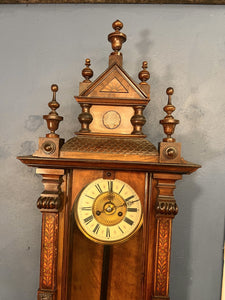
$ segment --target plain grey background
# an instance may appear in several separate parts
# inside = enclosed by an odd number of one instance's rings
[[[0,5],[0,87],[1,107],[0,114],[1,130],[0,157],[1,161],[0,188],[0,300],[35,300],[38,286],[40,242],[41,215],[36,206],[36,201],[43,189],[41,178],[35,175],[35,170],[24,165],[15,159],[17,155],[29,155],[37,149],[38,137],[46,135],[47,129],[41,115],[49,113],[48,103],[52,96],[50,89],[51,83],[57,83],[59,87],[57,98],[61,105],[59,112],[64,118],[59,131],[60,135],[66,139],[72,137],[79,127],[77,119],[80,109],[73,96],[78,94],[78,87],[85,58],[91,58],[95,78],[106,69],[111,49],[106,36],[113,31],[111,25],[114,20],[119,19],[124,23],[123,32],[127,34],[128,39],[122,48],[125,70],[136,80],[143,60],[148,60],[151,74],[151,101],[144,114],[148,120],[144,130],[150,140],[156,145],[162,140],[163,131],[158,122],[165,114],[162,109],[167,101],[165,91],[168,86],[173,86],[175,90],[173,102],[177,109],[174,116],[181,121],[176,130],[175,136],[182,145],[182,154],[185,159],[202,165],[202,169],[178,182],[175,195],[179,206],[179,215],[174,219],[171,270],[171,300],[220,300],[224,230],[225,142],[225,6],[159,5],[77,4],[53,5]]]

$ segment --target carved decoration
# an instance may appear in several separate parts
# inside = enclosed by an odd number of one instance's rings
[[[134,130],[133,130],[132,134],[137,135],[143,135],[142,128],[146,122],[146,120],[144,116],[143,115],[143,111],[145,107],[143,106],[134,106],[135,115],[131,118],[131,122],[133,126]]]
[[[39,293],[38,296],[38,300],[54,300],[53,297],[52,293],[48,293],[44,292],[45,293]]]
[[[57,138],[60,136],[54,132],[58,129],[59,124],[63,119],[63,117],[59,116],[57,112],[56,111],[59,107],[60,106],[58,102],[56,100],[56,93],[58,90],[58,86],[55,84],[54,83],[51,87],[52,93],[53,91],[53,96],[52,101],[48,104],[51,109],[51,111],[48,115],[44,115],[43,117],[47,122],[48,129],[50,130],[50,133],[46,134],[46,137],[53,138]]]
[[[128,91],[117,78],[113,78],[109,83],[100,90],[100,92],[115,93],[128,93]]]
[[[178,207],[176,203],[174,202],[168,202],[162,201],[158,201],[156,208],[156,212],[161,214],[168,215],[176,215],[178,212]]]
[[[168,102],[166,106],[165,105],[164,110],[167,114],[164,118],[163,120],[160,120],[160,124],[162,124],[164,129],[164,131],[167,136],[167,137],[162,140],[165,142],[175,142],[176,140],[176,139],[171,137],[174,132],[176,125],[179,124],[179,120],[175,120],[172,114],[175,110],[176,109],[174,105],[172,105],[171,98],[174,92],[174,90],[172,87],[168,87],[170,88],[167,88],[166,92],[168,96]]]
[[[157,259],[156,279],[156,283],[157,283],[155,288],[156,290],[156,295],[162,296],[166,296],[168,295],[168,291],[169,275],[168,277],[169,269],[169,258],[170,240],[171,220],[167,219],[161,219],[159,220],[158,221],[158,235],[157,239],[158,243],[158,250],[159,248]]]
[[[154,145],[147,140],[143,138],[134,138],[130,139],[126,138],[115,138],[113,139],[109,137],[94,137],[78,136],[71,139],[62,147],[61,152],[75,152],[73,151],[80,152],[108,153],[117,154],[137,154],[141,156],[148,156],[157,155],[158,153]]]
[[[149,80],[150,76],[150,74],[148,70],[147,71],[148,65],[147,61],[144,61],[142,64],[142,69],[144,69],[140,71],[138,75],[138,76],[141,81],[141,83],[139,84],[143,85],[143,84],[145,85],[147,80]]]
[[[89,83],[91,82],[90,79],[92,76],[93,78],[93,71],[90,67],[91,63],[90,59],[87,58],[85,61],[85,63],[86,67],[82,70],[82,76],[86,79],[82,82]]]
[[[43,261],[42,267],[41,278],[42,280],[41,285],[43,289],[54,289],[55,287],[54,280],[55,275],[56,275],[53,267],[56,262],[57,253],[56,236],[56,232],[58,232],[58,218],[59,217],[54,214],[48,213],[44,213],[43,216],[43,238],[42,259],[42,263]]]
[[[58,246],[58,225],[59,217],[58,210],[60,206],[61,200],[60,200],[62,193],[60,188],[62,181],[62,175],[64,174],[64,170],[56,169],[37,169],[37,173],[43,175],[43,182],[45,189],[38,200],[37,203],[38,208],[42,210],[42,224],[41,251],[40,274],[40,279],[38,295],[38,299],[43,300],[55,300],[56,291],[57,283],[57,268]]]
[[[89,126],[93,119],[92,115],[90,113],[90,109],[91,105],[89,104],[81,104],[82,109],[82,113],[80,114],[78,118],[81,124],[81,128],[80,132],[82,133],[86,133],[90,132]]]
[[[61,191],[62,175],[64,174],[64,170],[55,170],[37,169],[37,174],[42,174],[43,178],[42,182],[45,188],[45,189],[37,201],[37,207],[40,209],[54,209],[58,210],[60,208],[61,202],[61,195],[62,195]],[[53,173],[55,172],[56,174]]]
[[[37,202],[37,207],[40,209],[57,209],[57,211],[60,207],[61,202],[61,198],[60,196],[58,197],[45,197],[41,196],[41,198],[40,196]]]
[[[170,261],[170,248],[171,242],[172,220],[178,212],[178,208],[174,197],[173,192],[176,186],[175,185],[176,180],[182,179],[182,176],[177,174],[165,174],[154,174],[153,178],[157,179],[157,187],[158,193],[156,201],[156,208],[157,228],[156,241],[155,260],[154,289],[154,295],[153,299],[162,299],[159,297],[167,297],[164,299],[169,299],[169,283]]]

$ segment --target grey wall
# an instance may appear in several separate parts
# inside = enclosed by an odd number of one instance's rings
[[[220,298],[222,263],[222,248],[224,233],[224,212],[225,160],[224,155],[225,83],[225,6],[145,5],[0,5],[0,86],[1,108],[0,112],[1,134],[0,155],[1,159],[0,234],[0,300],[22,299],[27,300],[36,299],[36,291],[38,287],[41,215],[36,206],[36,200],[43,189],[41,181],[33,169],[26,167],[14,158],[18,155],[32,154],[37,147],[38,136],[44,136],[47,131],[41,116],[49,111],[47,104],[51,99],[50,85],[56,82],[59,86],[58,99],[61,104],[59,111],[64,117],[59,132],[66,139],[70,138],[79,127],[77,119],[79,108],[72,96],[78,93],[78,85],[85,57],[91,58],[95,77],[106,68],[111,50],[110,45],[107,41],[107,34],[112,32],[111,23],[118,18],[124,22],[123,32],[127,34],[128,40],[123,47],[125,69],[136,80],[143,59],[149,61],[151,76],[151,102],[145,113],[148,119],[145,129],[149,139],[156,145],[163,137],[162,129],[158,122],[164,115],[162,108],[166,102],[165,89],[169,86],[173,86],[175,90],[173,101],[177,109],[174,114],[180,121],[175,134],[177,141],[182,142],[184,159],[202,164],[202,169],[187,177],[177,184],[176,197],[180,210],[174,222],[171,274],[171,300],[216,300]]]

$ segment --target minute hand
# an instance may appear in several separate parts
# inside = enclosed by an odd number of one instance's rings
[[[136,202],[140,201],[138,198],[137,200],[129,201],[127,203],[128,207],[129,206]]]

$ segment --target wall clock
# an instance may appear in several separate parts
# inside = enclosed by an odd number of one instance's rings
[[[39,137],[39,148],[33,155],[18,157],[26,165],[37,168],[36,172],[43,177],[44,190],[36,203],[42,214],[41,260],[40,265],[40,281],[37,296],[40,300],[169,300],[169,282],[172,220],[179,210],[173,194],[176,181],[181,179],[183,174],[190,174],[201,166],[185,161],[181,156],[181,146],[172,135],[179,121],[173,118],[175,107],[172,103],[173,87],[166,90],[168,101],[164,108],[166,115],[160,122],[163,126],[166,136],[157,148],[147,139],[142,130],[146,121],[143,112],[150,99],[150,86],[147,82],[150,77],[146,60],[142,65],[142,69],[138,75],[141,83],[135,83],[123,68],[122,44],[126,41],[126,36],[122,31],[123,23],[117,20],[113,24],[114,31],[107,36],[113,51],[109,56],[109,64],[105,71],[92,82],[93,73],[90,59],[85,59],[85,67],[82,71],[83,80],[80,84],[79,96],[74,97],[81,107],[81,112],[78,119],[81,125],[80,131],[66,143],[56,132],[60,122],[64,119],[56,113],[59,105],[56,99],[58,85],[52,84],[53,99],[49,103],[50,111],[48,115],[44,115],[49,131],[45,137]]]

